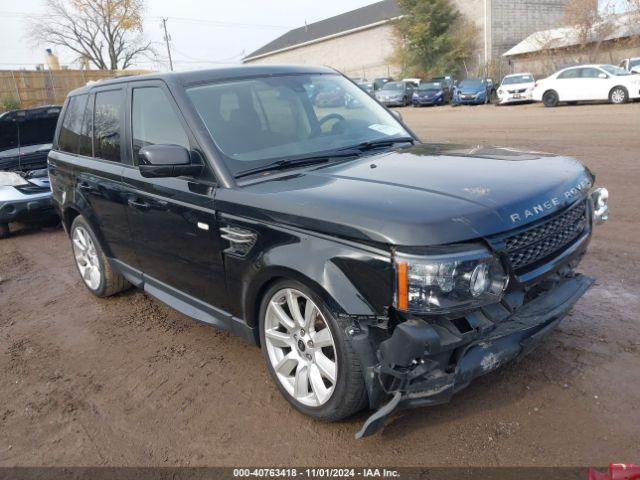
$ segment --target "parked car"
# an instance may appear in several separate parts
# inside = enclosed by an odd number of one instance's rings
[[[502,105],[510,103],[516,103],[530,101],[533,99],[533,90],[535,83],[534,76],[530,73],[519,73],[515,74],[506,75],[503,79],[500,86],[497,90],[498,101],[497,105]]]
[[[46,169],[41,169],[28,172],[0,171],[0,238],[7,238],[10,234],[10,224],[16,222],[25,223],[34,226],[53,226],[59,224],[59,217],[52,204],[49,180]]]
[[[51,202],[51,192],[46,168],[47,156],[52,144],[57,121],[62,107],[52,105],[42,107],[9,111],[0,115],[0,239],[9,236],[11,223],[17,222],[48,226],[56,224],[59,220]]]
[[[478,78],[468,78],[461,81],[454,89],[452,104],[457,105],[474,105],[490,103],[493,89],[493,84],[486,79]]]
[[[450,99],[452,96],[456,81],[453,75],[444,75],[431,78],[429,81],[433,82],[437,82],[441,83],[444,90]]]
[[[23,109],[10,111],[0,114],[0,171],[20,171],[24,172],[46,168],[47,156],[51,146],[57,121],[62,107],[58,105],[49,105],[35,108]]]
[[[625,59],[620,62],[619,67],[631,73],[640,74],[640,57],[633,58],[629,58]]]
[[[421,84],[422,80],[422,79],[414,77],[415,78],[406,78],[402,79],[403,82],[407,82],[410,83],[416,88]]]
[[[358,86],[364,91],[368,94],[373,97],[375,96],[375,87],[373,82],[365,82],[363,83],[359,83]]]
[[[375,78],[373,82],[375,90],[379,90],[387,83],[394,80],[392,77],[382,77],[378,78]]]
[[[396,409],[444,403],[475,379],[529,352],[551,332],[594,281],[576,271],[596,225],[608,218],[607,190],[594,187],[594,175],[573,158],[510,149],[422,143],[402,122],[338,72],[325,67],[252,65],[219,69],[116,78],[73,91],[66,101],[49,161],[55,203],[69,236],[74,260],[85,287],[97,297],[108,297],[133,285],[195,319],[228,330],[261,347],[269,374],[284,397],[299,411],[314,418],[336,421],[365,408],[376,409],[357,436],[372,435]],[[364,107],[348,119],[337,106],[319,114],[303,91],[316,82],[330,82],[359,100]]]
[[[412,103],[414,107],[433,105],[442,105],[450,101],[450,98],[440,82],[428,81],[430,82],[423,82],[414,92],[412,98]]]
[[[375,98],[386,106],[406,106],[411,104],[414,88],[413,83],[401,81],[393,82],[388,82],[379,90],[375,92]]]
[[[576,66],[563,69],[544,79],[536,82],[533,94],[534,100],[543,102],[546,107],[555,107],[561,102],[600,101],[608,101],[615,104],[625,103],[630,99],[640,98],[640,76],[634,75],[623,69],[612,65],[593,64],[589,65]]]

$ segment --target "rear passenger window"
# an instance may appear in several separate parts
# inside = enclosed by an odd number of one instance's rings
[[[91,95],[87,104],[82,123],[79,142],[79,154],[85,156],[93,156],[92,145],[93,110],[93,104],[95,99],[93,95]]]
[[[134,164],[138,165],[138,153],[141,148],[149,145],[164,144],[178,145],[190,150],[188,138],[169,100],[160,87],[146,87],[133,89],[132,110],[132,122],[133,156]]]
[[[564,72],[560,74],[557,78],[560,79],[571,79],[578,78],[579,76],[580,69],[572,69]]]
[[[100,91],[96,94],[94,118],[94,156],[103,159],[115,162],[121,162],[121,118],[123,98],[123,90]]]
[[[78,96],[70,97],[68,103],[58,139],[58,148],[63,151],[71,153],[77,154],[79,150],[79,144],[83,118],[87,101],[87,95],[80,95]]]

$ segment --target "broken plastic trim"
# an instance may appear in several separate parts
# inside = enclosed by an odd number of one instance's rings
[[[523,305],[512,315],[505,319],[488,318],[495,323],[493,327],[484,331],[462,348],[461,354],[457,356],[455,370],[449,373],[428,356],[444,351],[440,347],[443,337],[431,324],[419,319],[409,320],[396,327],[392,336],[380,344],[378,352],[379,363],[375,368],[378,378],[382,375],[393,377],[392,388],[387,390],[390,400],[371,415],[356,435],[358,439],[374,434],[382,428],[393,413],[401,409],[446,403],[455,393],[468,385],[473,379],[490,372],[510,361],[528,354],[553,330],[593,283],[591,278],[579,274],[572,277],[563,279],[553,288]]]

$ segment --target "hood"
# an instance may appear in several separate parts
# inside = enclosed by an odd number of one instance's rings
[[[288,174],[284,173],[236,188],[219,190],[216,199],[220,211],[254,219],[289,225],[350,239],[389,245],[418,246],[439,245],[469,240],[504,232],[540,219],[584,197],[593,183],[593,175],[576,160],[553,155],[502,148],[472,147],[449,145],[420,145]]]
[[[424,90],[417,90],[416,93],[420,96],[432,96],[444,93],[442,89],[426,89]]]
[[[470,88],[472,87],[457,87],[457,93],[464,94],[474,94],[485,93],[486,91],[486,87]]]
[[[527,82],[525,83],[510,84],[504,85],[500,85],[499,89],[508,90],[514,90],[526,88],[532,88],[535,84],[535,82]]]

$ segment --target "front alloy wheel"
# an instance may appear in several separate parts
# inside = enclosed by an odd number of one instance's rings
[[[298,290],[288,288],[276,292],[269,302],[266,312],[264,329],[265,344],[270,362],[278,380],[283,387],[297,402],[310,407],[318,407],[326,403],[331,397],[335,389],[338,369],[335,344],[330,328],[319,309],[312,300]]]
[[[305,285],[295,280],[283,279],[273,284],[264,294],[260,308],[260,341],[268,370],[285,399],[301,412],[319,420],[332,421],[342,420],[365,407],[368,402],[360,356],[354,352],[351,337],[345,332],[353,330],[350,321],[334,315],[323,299]]]
[[[78,226],[73,230],[72,239],[73,250],[77,266],[83,280],[89,289],[93,291],[97,290],[100,285],[102,274],[95,245],[87,230],[83,226]]]

